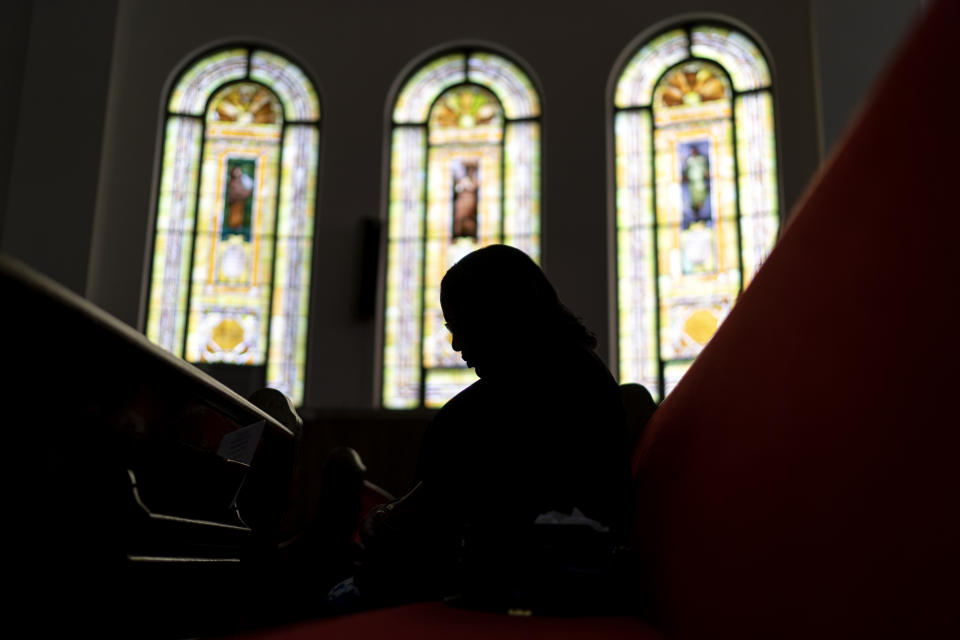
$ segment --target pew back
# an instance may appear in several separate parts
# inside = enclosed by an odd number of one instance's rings
[[[6,256],[0,256],[0,296],[4,300],[3,327],[7,371],[3,423],[25,441],[17,450],[13,491],[24,505],[10,522],[24,537],[18,574],[28,601],[56,613],[41,617],[76,630],[90,624],[102,636],[136,629],[136,635],[183,633],[217,617],[216,612],[241,590],[245,567],[276,547],[275,532],[290,480],[294,436],[288,429],[216,381],[148,342],[144,336],[72,293]],[[220,449],[225,437],[236,439],[238,434],[251,440],[228,455]]]

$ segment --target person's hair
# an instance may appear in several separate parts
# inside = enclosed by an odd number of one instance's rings
[[[507,339],[516,335],[516,340],[528,343],[532,340],[542,340],[549,343],[578,343],[590,348],[596,348],[596,338],[584,325],[561,301],[555,289],[539,266],[523,251],[507,245],[491,245],[470,253],[450,268],[441,282],[441,302],[445,310],[453,310],[472,325]]]

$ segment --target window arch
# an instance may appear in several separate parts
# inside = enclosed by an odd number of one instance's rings
[[[498,54],[473,48],[443,53],[414,70],[401,87],[392,110],[386,292],[384,328],[382,402],[388,408],[438,407],[477,378],[452,349],[439,304],[439,283],[446,269],[468,252],[491,243],[516,245],[538,262],[540,253],[540,98],[530,79],[516,64]]]
[[[690,23],[661,32],[641,46],[620,72],[614,95],[614,125],[620,382],[641,382],[658,398],[671,390],[712,335],[773,246],[779,223],[772,87],[769,67],[758,45],[742,31],[721,24]]]
[[[236,46],[203,55],[178,76],[167,101],[145,335],[159,346],[222,377],[243,377],[285,392],[297,405],[302,404],[319,138],[319,102],[314,87],[302,70],[284,57],[261,48]]]

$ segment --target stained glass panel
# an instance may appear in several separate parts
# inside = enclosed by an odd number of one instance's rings
[[[776,238],[779,220],[777,171],[774,139],[772,98],[768,92],[764,91],[738,97],[736,103],[736,132],[738,143],[738,157],[744,284],[746,286],[769,252]]]
[[[277,97],[258,84],[238,83],[221,90],[210,102],[197,217],[197,242],[195,250],[185,359],[191,362],[261,365],[266,361],[267,331],[272,276],[271,261],[263,262],[261,256],[272,253],[273,236],[280,154],[281,121]]]
[[[204,115],[206,104],[209,97],[223,83],[243,78],[247,72],[247,49],[235,48],[222,51],[203,58],[192,65],[181,75],[172,92],[168,106],[169,112],[199,116]]]
[[[675,123],[699,120],[708,120],[730,117],[731,111],[729,83],[724,72],[713,64],[696,61],[683,64],[669,71],[658,86],[654,95],[655,124],[659,127]]]
[[[470,85],[461,85],[442,94],[436,102],[429,117],[428,189],[426,263],[423,299],[422,338],[422,363],[429,383],[432,370],[440,368],[454,370],[465,366],[458,354],[452,350],[450,336],[445,326],[439,298],[440,280],[449,268],[468,253],[482,246],[501,241],[501,169],[502,163],[503,113],[497,98],[485,89]],[[450,386],[455,381],[467,378],[447,375],[445,384],[428,388],[432,398],[439,399],[441,392],[459,392]]]
[[[658,371],[655,278],[652,226],[654,222],[653,205],[652,170],[649,151],[651,143],[651,122],[649,110],[618,112],[615,117],[616,166],[618,233],[618,272],[620,368],[621,378],[636,381],[653,390],[658,387]]]
[[[281,390],[291,398],[295,404],[301,404],[304,383],[307,328],[307,312],[309,300],[309,276],[312,259],[312,239],[308,237],[284,237],[277,239],[276,254],[276,276],[270,322],[270,350],[267,365],[267,386]]]
[[[429,124],[430,136],[429,141],[431,145],[455,143],[498,143],[503,136],[503,112],[495,95],[483,88],[473,85],[463,85],[446,92],[438,97],[430,113]]]
[[[665,99],[661,103],[655,99],[654,120],[658,125],[654,132],[658,232],[660,329],[661,360],[694,359],[712,335],[739,291],[739,262],[736,233],[736,191],[729,104],[721,87],[711,100],[685,98],[671,105],[667,100],[679,77],[690,79],[703,75],[706,65],[685,65],[666,75],[654,95]],[[661,117],[661,110],[669,113],[671,117]],[[709,83],[718,77],[711,73]]]
[[[436,97],[449,87],[462,83],[466,79],[465,64],[465,54],[457,53],[440,57],[423,66],[408,80],[397,98],[392,119],[397,123],[425,123],[431,105]]]
[[[504,243],[521,249],[539,263],[540,251],[540,123],[533,121],[510,123],[506,129],[504,150],[505,156],[504,199]]]
[[[170,96],[169,111],[193,114],[204,118],[171,116],[167,119],[146,327],[147,337],[172,352],[196,363],[266,366],[266,385],[282,390],[298,405],[302,402],[317,160],[318,132],[316,124],[290,124],[283,119],[315,120],[320,116],[316,93],[302,71],[277,54],[255,50],[248,70],[248,49],[232,48],[206,56],[183,72]]]
[[[540,107],[538,95],[529,78],[515,64],[496,54],[476,52],[471,55],[468,62],[468,80],[488,87],[501,98],[506,117],[512,119],[534,117],[540,115]]]
[[[689,44],[686,32],[682,29],[675,29],[659,35],[640,49],[626,65],[618,81],[614,101],[615,106],[621,108],[637,106],[646,106],[650,104],[654,85],[662,73],[671,66],[688,57],[689,53]]]
[[[196,201],[200,160],[202,123],[194,118],[171,117],[167,122],[163,157],[164,169],[161,179],[156,221],[157,232],[155,237],[146,335],[151,340],[171,352],[179,353],[183,343],[184,314],[179,311],[185,308],[189,265],[193,247],[194,208]]]
[[[401,90],[395,105],[392,140],[386,299],[384,324],[383,405],[390,408],[438,407],[477,378],[452,349],[439,302],[439,283],[449,267],[472,250],[492,243],[509,242],[539,260],[540,214],[540,123],[534,120],[512,121],[539,115],[539,99],[528,77],[513,63],[491,53],[445,54],[414,73]],[[464,69],[469,59],[469,82]]]
[[[441,238],[451,241],[489,242],[500,236],[500,160],[501,150],[499,144],[481,147],[432,147],[429,158],[429,203],[427,217],[427,238]]]
[[[738,90],[769,85],[769,70],[756,45],[741,33],[713,25],[693,28],[692,59],[687,59],[685,28],[668,31],[647,43],[624,68],[615,95],[616,200],[620,382],[640,382],[658,398],[671,390],[715,332],[772,246],[778,223],[775,155],[772,104],[767,90],[738,96]],[[627,111],[618,108],[651,106]]]
[[[670,393],[693,363],[692,359],[691,360],[679,361],[669,362],[664,365],[664,396]]]
[[[304,367],[312,253],[316,185],[318,130],[314,125],[290,125],[284,133],[282,174],[277,231],[276,281],[274,288],[271,316],[270,350],[273,355],[268,363],[266,380],[268,386],[281,390],[297,404],[301,403],[305,376]]]
[[[424,405],[429,408],[440,408],[451,398],[465,388],[479,379],[474,370],[470,368],[456,368],[454,369],[434,369],[427,371],[425,384],[426,388]]]
[[[281,56],[263,51],[255,51],[251,57],[250,77],[268,86],[278,95],[284,106],[286,119],[292,121],[313,121],[319,119],[320,115],[318,98],[312,85],[301,69]]]
[[[734,88],[738,91],[744,91],[770,86],[770,73],[765,59],[758,46],[744,34],[731,29],[715,26],[697,26],[692,31],[692,42],[691,49],[693,56],[715,61],[729,73],[733,81]]]
[[[392,408],[412,408],[420,405],[420,377],[421,373],[419,316],[421,307],[423,244],[423,222],[425,213],[426,141],[426,128],[418,127],[395,127],[392,138],[388,247],[384,340],[383,387],[383,404]]]

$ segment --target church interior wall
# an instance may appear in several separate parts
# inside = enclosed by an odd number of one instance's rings
[[[25,0],[12,0],[0,6],[0,73],[4,79],[4,100],[0,100],[0,247],[4,236],[10,174],[13,163],[21,101],[20,99],[31,24],[31,3]]]
[[[20,17],[21,28],[29,24],[28,31],[15,34],[23,51],[22,81],[15,136],[11,136],[12,161],[8,175],[7,209],[2,248],[39,269],[76,292],[84,294],[100,166],[117,0],[94,0],[83,3],[50,1],[28,3],[15,1],[4,9],[5,16]]]
[[[141,328],[165,99],[174,74],[190,57],[219,43],[243,41],[272,45],[300,63],[316,84],[321,99],[322,119],[306,406],[321,411],[375,408],[378,322],[357,315],[362,219],[384,215],[383,197],[388,101],[400,73],[409,63],[438,46],[466,41],[484,41],[518,57],[542,90],[544,138],[543,157],[544,268],[570,307],[599,335],[599,354],[608,357],[610,300],[607,153],[607,84],[618,56],[647,28],[677,16],[713,16],[744,25],[766,46],[773,72],[783,216],[799,198],[821,159],[821,147],[834,141],[848,113],[880,64],[863,71],[850,88],[837,75],[859,57],[875,31],[884,33],[889,49],[908,10],[895,12],[849,34],[834,26],[821,0],[771,3],[746,0],[680,1],[665,3],[594,0],[587,9],[549,3],[490,0],[481,7],[454,8],[434,0],[415,0],[402,3],[302,3],[292,0],[219,2],[175,0],[165,2],[36,0],[3,8],[10,55],[4,61],[16,86],[17,69],[22,67],[22,87],[2,114],[2,174],[2,248],[84,295],[128,324]]]
[[[827,151],[834,146],[855,114],[858,106],[870,90],[874,81],[903,39],[907,31],[927,4],[927,0],[885,0],[881,2],[866,0],[812,0],[811,5],[815,59],[818,81],[816,87],[822,115],[822,147]]]

